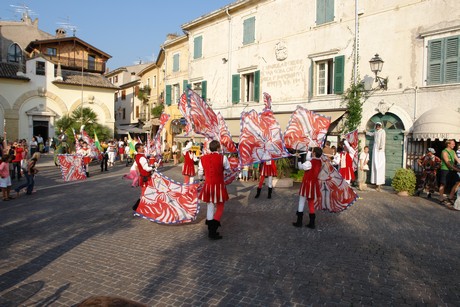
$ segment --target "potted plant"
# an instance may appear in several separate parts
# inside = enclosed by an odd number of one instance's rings
[[[412,195],[415,191],[416,185],[416,176],[413,170],[411,169],[410,169],[401,168],[397,169],[392,181],[391,185],[399,195],[404,196]]]

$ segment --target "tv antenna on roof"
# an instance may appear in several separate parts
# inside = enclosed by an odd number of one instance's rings
[[[29,18],[33,15],[37,15],[36,13],[32,11],[29,7],[24,4],[20,5],[10,5],[11,8],[13,8],[15,14],[13,15],[16,17],[19,15],[17,14],[21,14],[21,18],[24,22],[27,18]]]
[[[77,26],[71,24],[70,22],[70,18],[68,17],[66,18],[60,18],[65,20],[65,22],[59,22],[57,23],[59,27],[66,29],[64,30],[68,30],[72,31],[74,37],[78,28],[77,27]]]

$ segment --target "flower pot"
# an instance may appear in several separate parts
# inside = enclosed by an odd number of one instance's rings
[[[397,193],[399,196],[409,196],[409,195],[408,191],[401,191]]]

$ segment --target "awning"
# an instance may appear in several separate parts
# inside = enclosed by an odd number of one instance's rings
[[[451,139],[460,140],[460,113],[455,111],[447,111],[443,108],[433,108],[422,114],[415,122],[412,128],[412,136],[414,140],[439,139],[437,140]]]
[[[125,125],[127,126],[117,126],[116,129],[117,134],[122,135],[126,135],[129,133],[145,133],[147,132],[142,129],[134,126],[129,125]]]

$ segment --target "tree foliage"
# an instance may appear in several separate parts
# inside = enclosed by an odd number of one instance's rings
[[[347,114],[344,125],[344,133],[350,132],[358,128],[361,123],[362,118],[363,106],[368,97],[367,93],[364,88],[364,84],[365,83],[361,82],[356,84],[352,84],[345,92],[343,95],[343,101],[346,105],[347,110],[346,112]]]
[[[152,107],[151,113],[154,118],[159,118],[163,112],[164,110],[164,106],[165,105],[161,104],[157,106],[153,108]]]
[[[65,115],[58,119],[55,124],[56,128],[56,134],[59,135],[63,130],[72,144],[74,140],[73,129],[78,133],[83,124],[86,132],[92,137],[94,137],[94,133],[96,133],[99,140],[107,140],[113,137],[113,132],[107,127],[99,123],[98,122],[97,114],[93,110],[89,108],[85,108],[79,107],[70,114]]]

